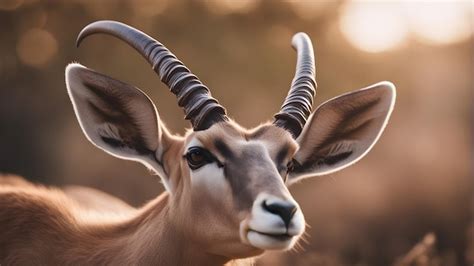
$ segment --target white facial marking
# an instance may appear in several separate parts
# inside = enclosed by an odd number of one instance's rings
[[[298,235],[298,236],[303,234],[305,229],[305,220],[302,212],[299,206],[298,205],[298,209],[295,213],[289,225],[288,230],[288,234],[291,235]]]
[[[274,196],[264,193],[260,193],[257,197],[253,204],[250,220],[244,220],[241,224],[241,237],[244,242],[261,249],[291,249],[299,237],[303,234],[305,227],[305,222],[304,217],[299,207],[293,199],[287,200],[283,200]],[[297,210],[293,216],[287,229],[283,221],[280,216],[269,212],[263,208],[263,201],[265,201],[269,204],[277,202],[290,201],[298,207]]]
[[[214,161],[213,163],[209,163],[199,168],[194,170],[190,169],[191,181],[191,186],[196,187],[204,188],[209,191],[211,195],[215,195],[218,196],[231,190],[225,178],[224,173],[224,169],[218,166]],[[194,137],[186,146],[185,151],[185,155],[190,147],[200,147],[204,148],[201,142]]]
[[[293,237],[284,239],[279,239],[269,236],[253,231],[249,231],[247,235],[248,242],[253,246],[254,246],[261,249],[270,250],[282,250],[291,249],[296,242],[297,241],[297,237]]]
[[[286,233],[286,228],[284,223],[282,219],[278,216],[263,209],[263,201],[268,201],[269,195],[265,193],[260,193],[254,202],[252,209],[252,218],[249,222],[249,227],[253,230],[258,231],[263,233],[278,234],[282,234]]]

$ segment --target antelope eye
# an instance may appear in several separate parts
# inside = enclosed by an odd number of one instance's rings
[[[186,154],[185,157],[189,166],[192,170],[195,170],[209,163],[211,163],[215,161],[215,159],[210,152],[200,147],[191,147]]]

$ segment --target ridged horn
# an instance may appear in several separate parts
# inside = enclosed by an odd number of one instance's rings
[[[78,46],[88,36],[98,33],[108,34],[121,40],[131,46],[147,60],[151,64],[153,69],[159,76],[162,82],[168,86],[173,94],[175,94],[178,100],[178,105],[184,109],[185,119],[190,120],[194,130],[204,130],[216,123],[228,120],[225,108],[220,105],[217,100],[212,97],[208,88],[200,82],[198,78],[162,44],[146,34],[134,28],[120,22],[103,20],[92,23],[88,25],[79,33],[76,44]]]
[[[311,111],[317,85],[315,79],[315,62],[312,42],[307,34],[301,32],[294,35],[292,39],[292,46],[297,52],[297,59],[295,76],[292,81],[290,90],[279,112],[275,116],[274,124],[285,129],[291,133],[295,139],[298,137],[302,130]]]

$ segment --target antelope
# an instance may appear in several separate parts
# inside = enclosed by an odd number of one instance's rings
[[[111,203],[109,209],[86,207],[78,201],[78,197],[96,197],[95,193],[87,192],[74,195],[65,190],[44,187],[23,182],[4,182],[0,187],[0,265],[34,264],[75,265],[96,264],[119,265],[223,265],[241,259],[259,256],[268,250],[291,250],[305,230],[305,220],[301,209],[288,190],[289,186],[309,177],[325,175],[342,169],[360,160],[373,146],[386,126],[395,102],[395,86],[389,82],[382,82],[337,97],[325,102],[312,112],[312,105],[316,90],[314,53],[310,38],[304,33],[296,33],[291,42],[297,53],[296,72],[287,96],[280,110],[271,121],[250,129],[244,128],[228,117],[225,108],[211,96],[209,89],[162,44],[139,30],[116,21],[97,21],[86,26],[78,35],[77,46],[90,35],[101,34],[110,35],[130,45],[150,63],[153,69],[176,97],[192,127],[183,137],[171,134],[160,119],[156,107],[144,92],[137,88],[76,63],[68,64],[65,73],[67,91],[82,131],[92,144],[118,158],[136,161],[153,170],[161,179],[166,191],[155,199],[140,208]],[[107,204],[112,196],[98,197]]]

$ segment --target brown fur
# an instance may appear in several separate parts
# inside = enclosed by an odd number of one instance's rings
[[[59,189],[46,187],[32,184],[18,177],[1,176],[0,183],[0,222],[2,229],[0,236],[0,265],[7,265],[75,265],[96,264],[107,265],[111,264],[120,265],[127,264],[142,265],[181,265],[192,264],[215,265],[227,263],[229,259],[216,256],[192,256],[199,248],[185,243],[186,239],[179,230],[173,224],[169,207],[169,195],[165,193],[142,208],[123,217],[104,216],[91,216],[83,212],[85,209]],[[159,245],[159,241],[169,243],[167,246]]]
[[[0,235],[0,265],[27,265],[33,262],[39,265],[62,264],[107,264],[212,265],[252,263],[252,259],[237,262],[230,259],[258,255],[264,251],[253,248],[241,246],[238,231],[238,220],[230,217],[242,215],[233,211],[232,198],[211,204],[203,205],[197,212],[195,202],[202,202],[206,196],[205,192],[192,191],[181,158],[184,151],[185,140],[195,136],[212,151],[215,149],[211,140],[221,138],[227,141],[275,139],[279,139],[277,146],[284,145],[292,147],[291,152],[296,151],[296,144],[292,142],[286,132],[278,128],[262,126],[252,131],[245,130],[233,123],[229,123],[216,126],[207,131],[189,134],[184,138],[176,138],[168,135],[163,158],[165,169],[175,190],[171,199],[167,192],[138,210],[114,197],[99,191],[82,187],[67,187],[62,190],[33,184],[19,177],[13,176],[0,176],[0,222],[3,231]],[[212,254],[228,253],[229,249],[234,255],[227,257]],[[212,234],[215,244],[209,243],[207,234]],[[193,223],[189,225],[189,220],[180,217],[193,216]],[[205,232],[195,228],[210,228]],[[229,232],[229,227],[236,228],[235,232]]]

